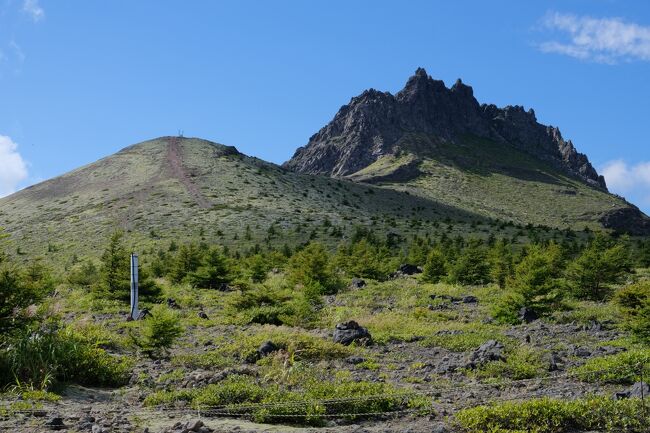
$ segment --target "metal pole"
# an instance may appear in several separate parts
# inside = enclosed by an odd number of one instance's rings
[[[645,394],[644,389],[646,384],[644,374],[645,364],[640,364],[641,389],[641,396],[644,418],[647,418],[647,411],[645,399]]]
[[[138,318],[139,313],[138,308],[138,255],[132,252],[131,257],[131,285],[130,283],[131,291],[131,316],[134,320]]]

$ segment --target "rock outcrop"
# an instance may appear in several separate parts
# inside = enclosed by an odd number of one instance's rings
[[[450,89],[441,81],[432,78],[420,67],[413,76],[409,78],[404,88],[395,95],[371,89],[351,99],[350,103],[342,107],[331,122],[310,138],[307,145],[298,149],[292,159],[284,164],[285,168],[298,172],[339,177],[351,175],[368,166],[384,156],[397,154],[405,150],[415,153],[434,147],[437,141],[458,142],[467,134],[508,144],[535,156],[597,188],[606,190],[605,179],[598,174],[585,155],[578,152],[571,141],[564,140],[558,128],[538,123],[533,109],[526,111],[520,106],[508,106],[500,109],[494,105],[480,104],[474,97],[472,87],[466,85],[459,79]],[[417,135],[420,139],[417,145],[426,149],[412,149],[411,135]]]
[[[627,233],[636,236],[650,236],[650,219],[635,206],[629,204],[629,207],[615,209],[608,212],[601,217],[600,221],[605,228],[611,229],[618,233]]]

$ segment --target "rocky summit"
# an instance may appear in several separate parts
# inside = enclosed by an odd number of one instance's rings
[[[501,108],[491,104],[480,104],[476,99],[472,88],[459,80],[448,89],[442,81],[433,79],[420,67],[397,94],[370,89],[355,97],[340,109],[331,122],[310,138],[306,146],[298,148],[294,156],[282,166],[297,173],[341,178],[393,190],[398,190],[480,216],[522,224],[531,224],[562,228],[604,227],[620,233],[639,235],[650,234],[650,219],[637,208],[622,197],[609,193],[604,177],[598,174],[586,155],[578,152],[572,142],[563,138],[559,128],[539,123],[533,109],[526,110],[521,106],[508,106]]]
[[[606,190],[605,179],[598,174],[585,155],[577,151],[572,142],[563,138],[558,128],[538,123],[533,109],[526,110],[521,106],[507,106],[501,109],[492,104],[479,104],[473,94],[473,89],[458,79],[451,88],[447,88],[443,81],[432,79],[423,68],[418,68],[413,76],[409,78],[404,88],[395,95],[371,89],[354,98],[340,109],[332,121],[311,137],[307,145],[298,149],[292,159],[285,163],[285,167],[298,172],[339,177],[354,174],[386,155],[393,155],[405,150],[412,150],[409,145],[409,135],[416,134],[427,136],[433,143],[441,141],[451,143],[463,142],[468,135],[507,144],[549,163],[595,187]],[[432,147],[418,150],[426,154],[436,150]]]

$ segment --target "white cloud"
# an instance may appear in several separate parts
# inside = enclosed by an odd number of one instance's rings
[[[16,190],[17,185],[28,177],[27,165],[20,154],[17,150],[17,144],[13,142],[10,137],[0,135],[0,197],[10,194]]]
[[[609,190],[621,195],[630,195],[633,197],[638,197],[645,204],[650,204],[650,161],[646,162],[640,162],[633,165],[628,165],[624,160],[614,160],[607,163],[602,167],[601,172],[605,178]]]
[[[542,23],[545,28],[563,33],[565,37],[563,41],[551,40],[539,44],[539,48],[542,52],[562,54],[583,60],[593,61],[603,63],[615,63],[621,60],[626,61],[635,60],[650,61],[650,26],[645,26],[625,21],[620,18],[596,18],[555,12],[547,14]]]
[[[45,12],[43,8],[39,5],[39,0],[24,0],[23,5],[23,12],[27,13],[33,20],[35,22],[42,20],[45,16]]]

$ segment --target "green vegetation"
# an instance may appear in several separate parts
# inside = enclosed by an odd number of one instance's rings
[[[249,376],[230,376],[222,382],[199,389],[157,392],[147,397],[145,404],[150,406],[169,405],[178,400],[188,401],[193,408],[214,409],[216,413],[233,414],[240,416],[251,416],[258,422],[273,422],[294,423],[308,425],[324,425],[324,416],[332,414],[351,420],[372,416],[377,413],[392,412],[407,409],[421,409],[424,414],[429,410],[426,400],[384,384],[379,383],[357,382],[344,379],[339,379],[332,383],[312,379],[302,383],[300,391],[290,390],[272,383],[262,385]]]
[[[461,428],[468,433],[494,432],[499,433],[560,433],[593,430],[610,432],[639,433],[646,431],[650,416],[643,410],[641,399],[616,400],[606,397],[594,397],[570,401],[545,398],[520,402],[512,402],[496,403],[490,406],[481,406],[460,411],[455,416]]]
[[[591,243],[569,267],[567,272],[575,296],[582,299],[601,300],[606,298],[611,291],[608,285],[619,282],[624,276],[630,272],[630,262],[625,245],[621,243],[615,243],[601,235],[597,235]]]
[[[0,303],[0,388],[58,390],[71,382],[91,386],[122,386],[129,378],[129,366],[137,365],[132,385],[117,392],[151,406],[209,408],[259,421],[308,425],[383,418],[382,413],[430,413],[432,400],[449,400],[451,417],[461,404],[459,391],[442,397],[436,392],[479,382],[477,399],[488,386],[506,390],[510,381],[544,377],[538,389],[544,394],[548,376],[569,374],[566,387],[579,383],[576,393],[598,392],[608,396],[637,379],[640,366],[649,364],[650,294],[646,258],[649,242],[592,231],[599,212],[620,202],[517,155],[520,173],[498,171],[489,159],[475,172],[463,169],[463,158],[472,158],[473,144],[458,146],[456,159],[423,162],[421,169],[430,175],[396,187],[390,184],[368,185],[291,173],[200,140],[187,140],[178,150],[183,173],[153,179],[150,174],[169,170],[169,150],[161,141],[142,144],[53,183],[79,182],[76,200],[62,187],[48,200],[35,193],[5,199],[0,216],[13,235],[0,258],[0,288],[6,296]],[[603,428],[632,428],[636,419],[621,427],[621,421],[634,403],[610,403],[596,397],[572,402],[544,401],[470,409],[457,413],[467,431],[516,431],[547,431],[539,413],[561,426],[600,428],[605,415],[613,421]],[[574,190],[577,202],[590,201],[583,214],[571,206],[561,219],[546,205],[534,222],[575,229],[558,229],[525,223],[520,202],[505,210],[481,201],[473,214],[440,205],[425,197],[453,179],[463,181],[442,194],[465,204],[466,184],[483,185],[484,201],[500,186],[511,195],[513,187]],[[152,310],[151,318],[127,322],[130,250],[139,252],[141,306]],[[343,345],[333,341],[336,324],[353,320],[372,334],[371,346]],[[503,344],[503,358],[470,366],[466,360],[489,339]],[[616,355],[580,357],[573,350],[614,344],[626,350]],[[118,163],[125,183],[108,189],[103,180]],[[525,307],[541,316],[540,323],[521,325],[520,310]],[[549,371],[550,352],[562,354],[565,371]],[[381,171],[389,172],[392,163],[413,162],[408,155],[398,161],[383,161]],[[587,419],[583,403],[606,414]],[[484,217],[491,213],[513,215],[503,222]],[[31,221],[26,214],[40,215],[47,211],[51,220]]]
[[[615,300],[621,309],[625,319],[625,325],[631,332],[641,340],[650,343],[650,281],[642,281],[623,288],[618,291],[615,296]]]
[[[90,386],[119,386],[127,384],[131,362],[125,358],[117,358],[108,354],[94,342],[69,328],[60,329],[54,323],[37,329],[29,327],[22,330],[10,340],[11,350],[0,352],[1,380],[0,385],[15,384],[37,389],[46,389],[56,382],[74,382]]]
[[[427,258],[423,271],[422,279],[426,282],[432,283],[436,283],[440,281],[447,273],[445,257],[441,251],[437,249],[432,249]]]
[[[516,265],[514,275],[507,285],[511,290],[504,293],[500,302],[495,308],[495,316],[503,321],[512,323],[517,321],[517,313],[521,307],[528,307],[540,315],[546,314],[558,307],[564,292],[561,277],[563,267],[562,260],[562,251],[558,244],[552,243],[547,246],[531,245],[526,248],[523,259]]]
[[[137,345],[147,354],[152,356],[168,350],[183,333],[183,328],[179,323],[179,316],[166,306],[156,305],[142,323],[140,330],[141,338],[131,334]]]
[[[632,349],[613,355],[605,356],[592,359],[583,365],[575,369],[574,373],[578,374],[582,380],[590,382],[601,382],[629,384],[639,380],[643,377],[650,375],[650,349],[646,348],[632,348]]]

